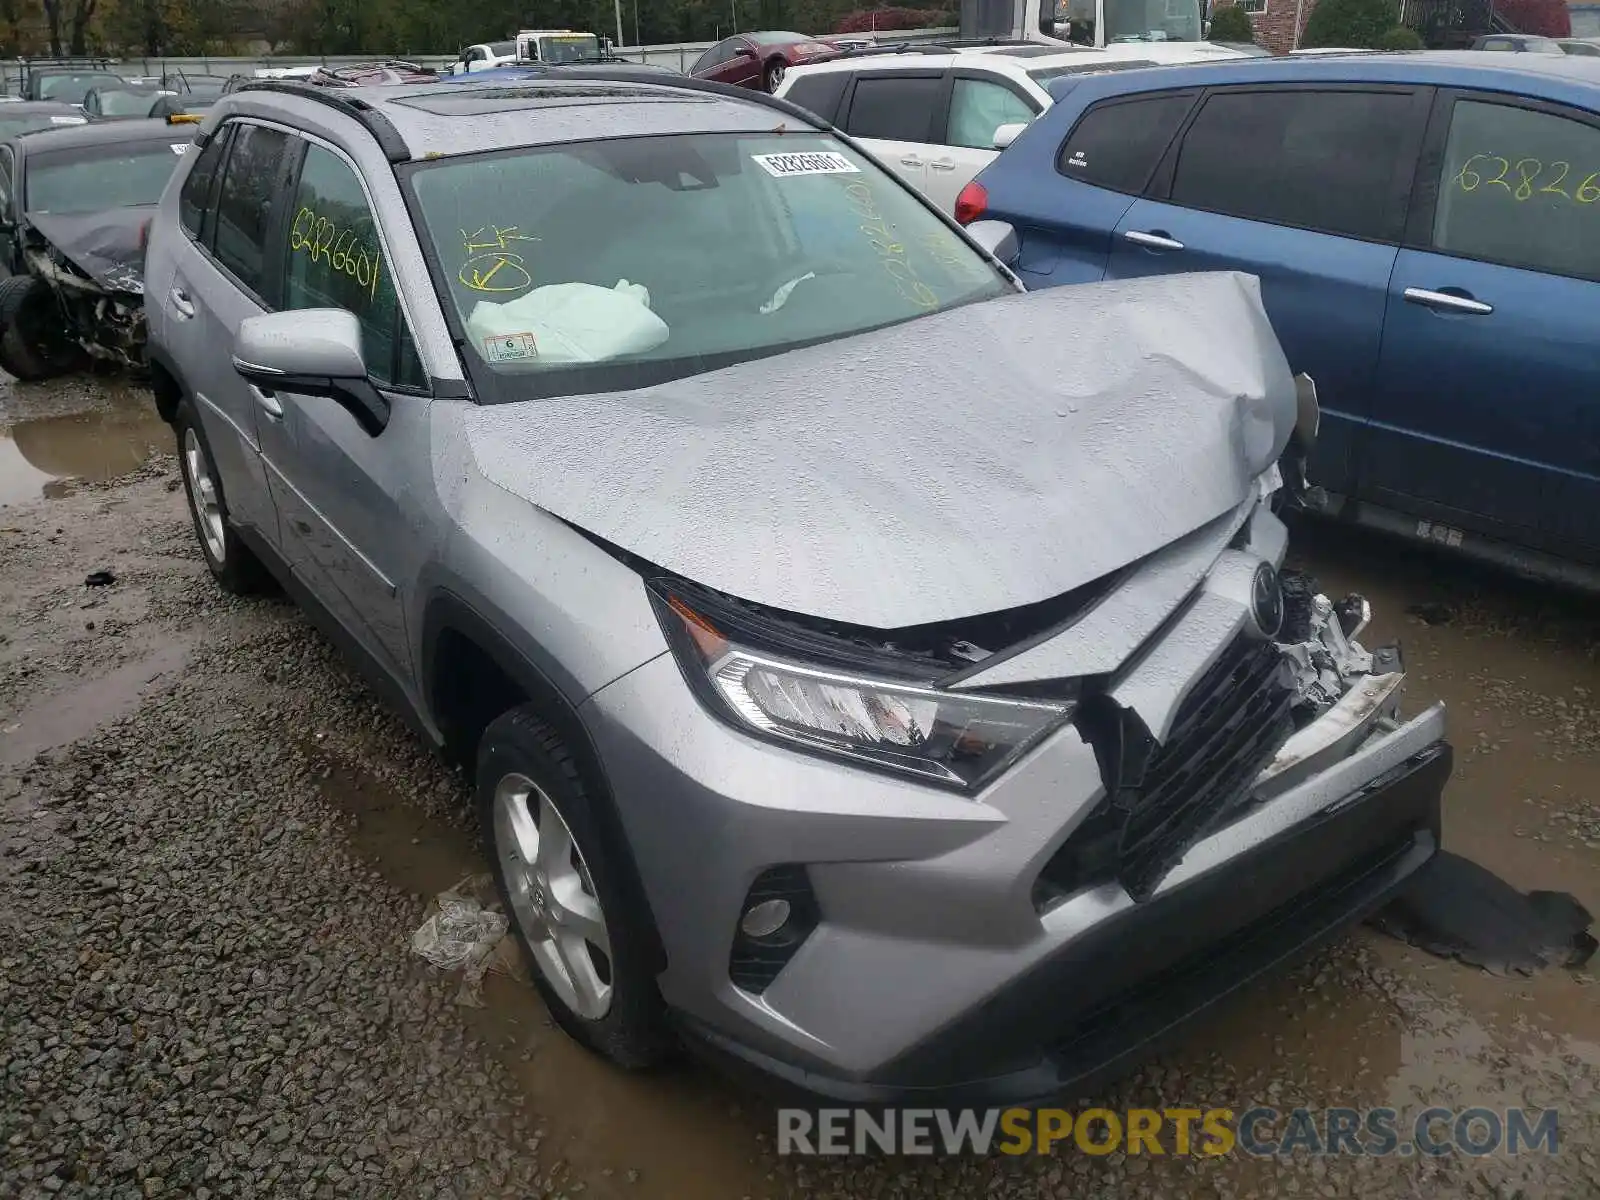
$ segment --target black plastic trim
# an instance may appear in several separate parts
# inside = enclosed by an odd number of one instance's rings
[[[411,161],[411,150],[397,129],[382,112],[360,97],[346,94],[348,89],[332,88],[286,80],[262,80],[242,84],[234,93],[267,92],[295,96],[323,104],[357,120],[367,128],[390,164]]]

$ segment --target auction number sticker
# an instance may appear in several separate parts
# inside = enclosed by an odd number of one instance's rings
[[[484,338],[483,343],[486,357],[490,363],[521,362],[538,358],[538,352],[535,335],[529,331],[519,333],[499,334]]]
[[[189,143],[175,143],[169,144],[172,151],[177,155],[183,155],[188,148]]]
[[[69,126],[81,125],[87,123],[87,118],[83,117],[69,116],[58,116],[54,115],[49,118],[52,124],[58,125]]]
[[[834,152],[790,152],[754,155],[753,159],[773,177],[859,173],[860,169],[842,155]]]

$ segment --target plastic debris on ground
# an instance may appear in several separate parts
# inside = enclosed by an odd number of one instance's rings
[[[509,975],[518,975],[514,937],[508,933],[509,925],[490,874],[470,876],[436,897],[426,911],[424,921],[412,937],[412,950],[442,971],[461,971],[462,977],[456,1003],[472,1007],[484,1007],[481,992],[483,976],[490,968]]]
[[[1589,931],[1593,916],[1571,894],[1546,891],[1522,893],[1477,863],[1443,851],[1392,902],[1370,920],[1377,929],[1439,957],[1452,958],[1499,975],[1530,975],[1545,967],[1581,968],[1596,954],[1597,940]]]

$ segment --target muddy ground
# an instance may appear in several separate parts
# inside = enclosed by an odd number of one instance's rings
[[[589,1059],[551,1028],[527,984],[491,975],[482,1009],[456,1004],[456,989],[408,950],[428,897],[483,867],[462,781],[432,760],[286,602],[228,600],[211,584],[195,547],[166,434],[138,389],[73,384],[0,389],[0,1195],[789,1197],[1034,1196],[1600,1196],[1600,998],[1593,967],[1510,980],[1438,960],[1363,929],[1256,992],[1098,1101],[1114,1107],[1391,1106],[1400,1109],[1530,1106],[1560,1110],[1560,1152],[1474,1158],[1090,1158],[1067,1150],[1051,1158],[927,1161],[778,1159],[770,1109],[694,1065],[626,1078]],[[1600,912],[1600,605],[1498,577],[1391,542],[1314,527],[1300,532],[1297,551],[1330,588],[1366,591],[1378,614],[1373,642],[1398,636],[1407,648],[1411,706],[1448,701],[1458,764],[1447,798],[1446,843],[1522,886],[1567,890]],[[116,582],[89,588],[85,576],[104,569]]]

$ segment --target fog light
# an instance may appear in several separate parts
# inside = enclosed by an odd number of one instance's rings
[[[787,899],[769,899],[756,904],[745,912],[740,923],[740,928],[747,936],[758,939],[768,937],[776,933],[788,921],[791,914],[791,905]]]

